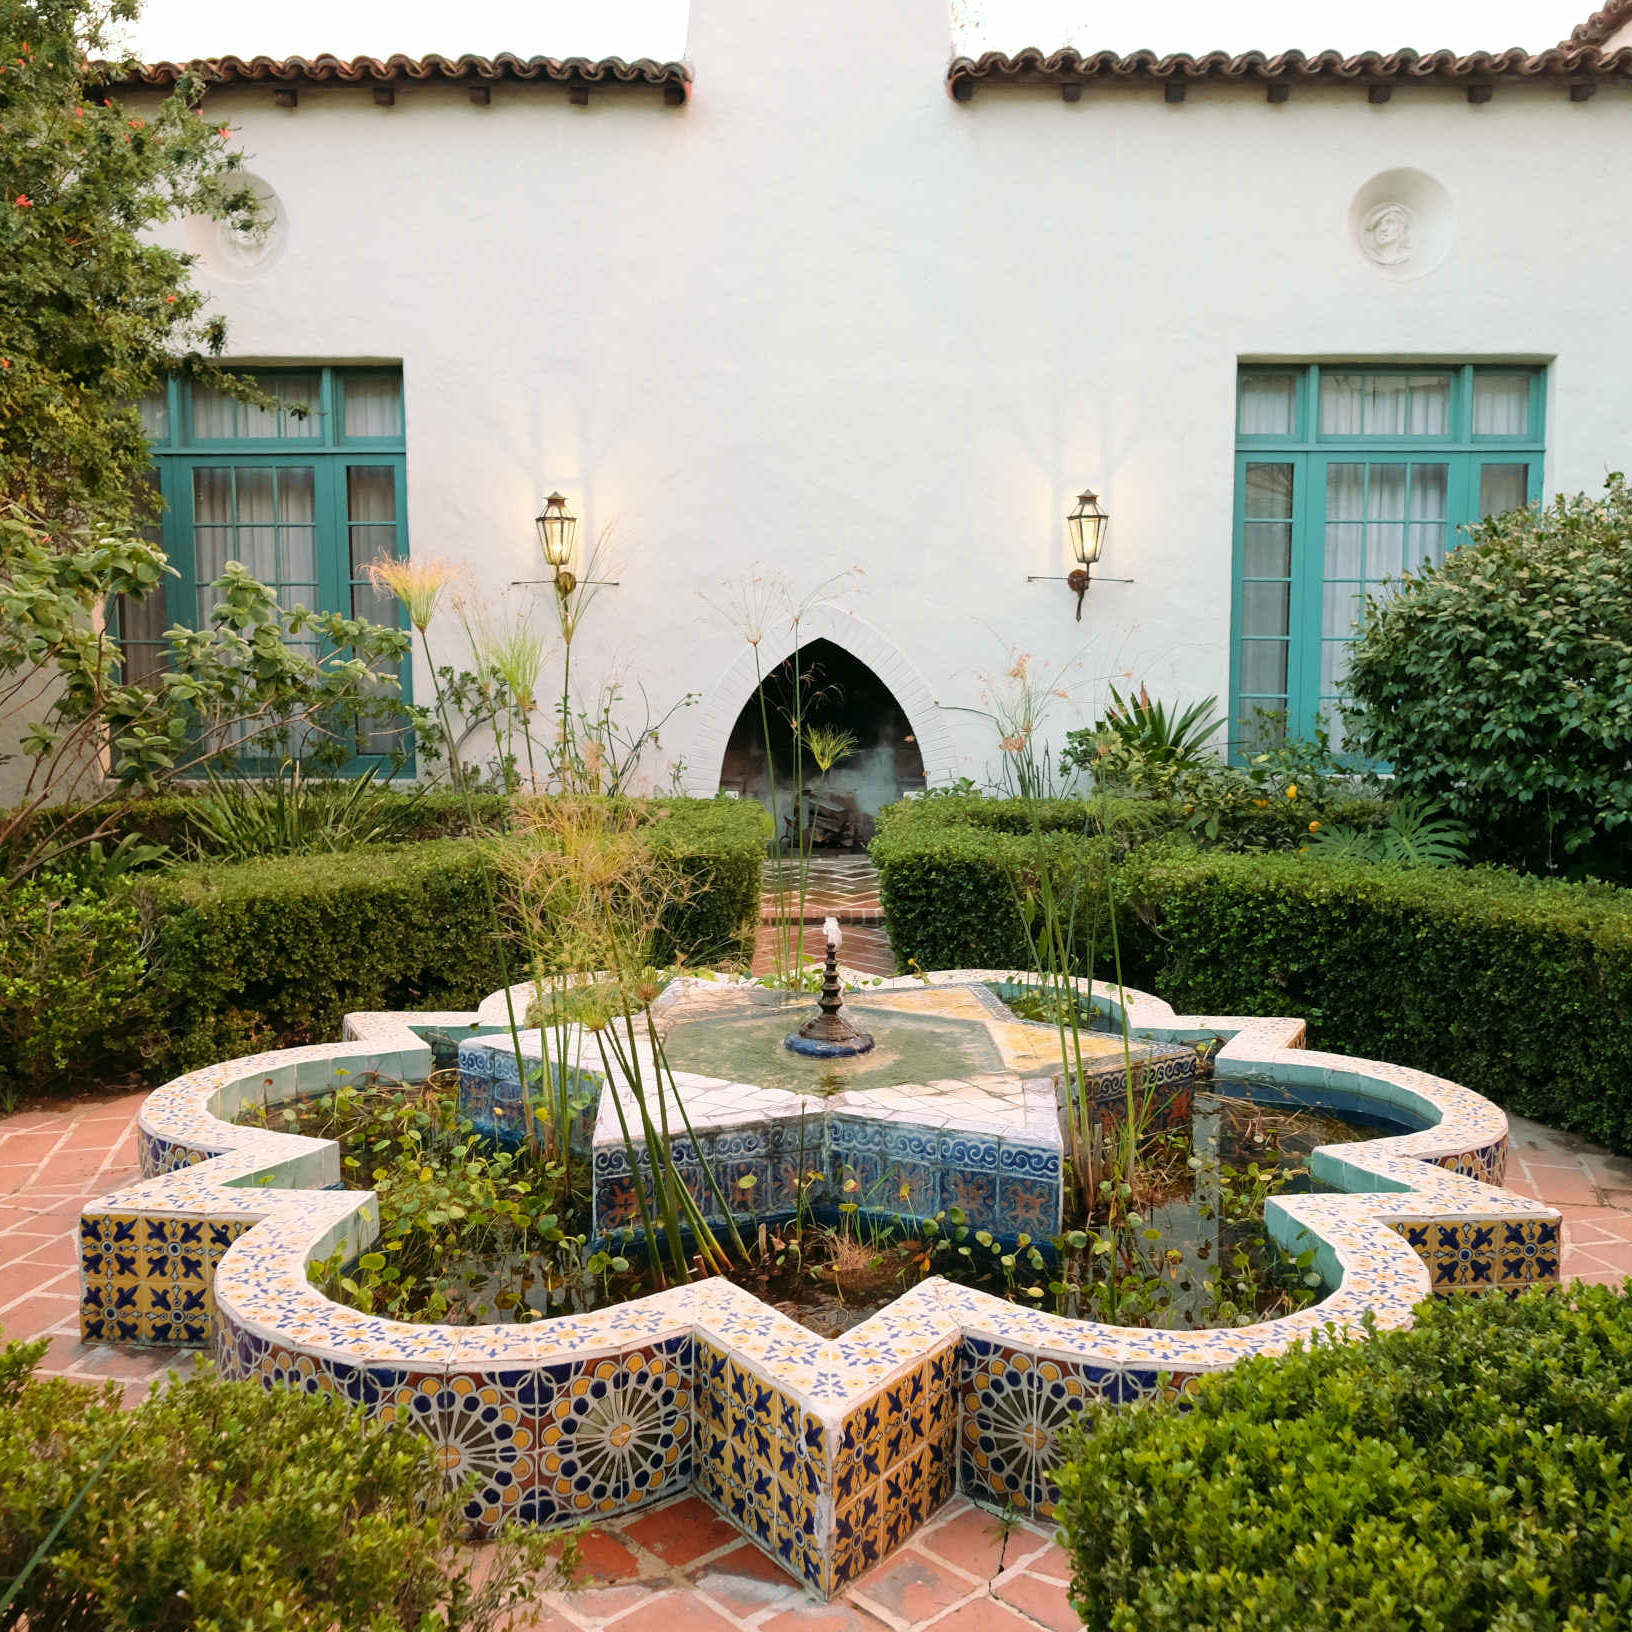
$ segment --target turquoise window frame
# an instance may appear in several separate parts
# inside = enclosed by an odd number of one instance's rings
[[[347,471],[354,466],[389,468],[393,473],[395,520],[367,524],[373,532],[392,531],[396,557],[408,558],[406,422],[401,369],[312,364],[245,368],[237,371],[260,379],[320,375],[317,436],[205,438],[195,436],[191,383],[176,376],[166,382],[166,435],[150,441],[150,454],[163,504],[159,535],[175,575],[166,581],[166,620],[197,626],[200,584],[194,530],[194,473],[200,469],[312,467],[317,608],[352,616],[354,587],[360,582],[352,572]],[[389,377],[399,382],[399,429],[395,435],[366,437],[343,434],[346,381],[362,376]],[[342,774],[358,774],[370,767],[388,767],[393,755],[361,749],[339,769]],[[400,674],[405,699],[412,701],[412,660],[405,657]],[[413,743],[407,740],[403,773],[414,771]],[[407,630],[406,617],[398,608],[398,627]]]
[[[1526,465],[1526,503],[1537,504],[1544,498],[1546,371],[1544,365],[1452,362],[1404,364],[1341,363],[1241,364],[1237,378],[1237,423],[1233,509],[1230,668],[1231,759],[1238,763],[1252,750],[1244,735],[1255,709],[1272,708],[1282,694],[1243,689],[1247,642],[1278,638],[1247,633],[1246,602],[1257,586],[1286,586],[1286,730],[1292,736],[1311,738],[1323,721],[1340,744],[1341,720],[1322,708],[1321,666],[1326,575],[1325,506],[1328,470],[1333,464],[1446,466],[1445,549],[1455,548],[1461,530],[1480,519],[1480,495],[1484,466]],[[1321,378],[1326,373],[1398,376],[1448,373],[1450,392],[1445,433],[1401,436],[1321,433],[1319,418]],[[1473,434],[1473,386],[1480,375],[1530,374],[1527,426],[1521,435]],[[1240,431],[1240,404],[1246,380],[1269,377],[1295,380],[1292,428],[1287,434],[1246,434]],[[1249,519],[1290,522],[1289,570],[1285,576],[1246,573]],[[1247,517],[1248,469],[1255,465],[1290,465],[1294,489],[1287,517]]]

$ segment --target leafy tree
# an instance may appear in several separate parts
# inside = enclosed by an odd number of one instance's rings
[[[1451,553],[1442,566],[1407,575],[1397,595],[1369,602],[1364,630],[1352,649],[1349,672],[1351,740],[1373,757],[1390,761],[1402,791],[1421,795],[1474,828],[1485,855],[1534,868],[1625,877],[1632,810],[1632,493],[1621,475],[1613,474],[1602,497],[1560,496],[1550,508],[1514,510],[1470,528],[1471,544]]]
[[[0,0],[0,498],[60,527],[79,521],[121,526],[155,500],[146,488],[147,445],[135,403],[174,370],[224,383],[210,360],[224,344],[224,321],[205,315],[206,297],[190,285],[190,257],[153,241],[153,230],[186,214],[253,222],[256,206],[226,128],[202,117],[202,80],[187,75],[158,107],[134,115],[107,94],[111,71],[95,59],[110,50],[115,30],[137,14],[137,0]]]

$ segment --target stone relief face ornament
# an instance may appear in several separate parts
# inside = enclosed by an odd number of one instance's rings
[[[1397,202],[1387,202],[1375,206],[1366,214],[1361,227],[1361,245],[1364,252],[1375,264],[1386,266],[1397,266],[1409,260],[1413,252],[1413,238],[1414,222],[1412,212],[1404,205]]]

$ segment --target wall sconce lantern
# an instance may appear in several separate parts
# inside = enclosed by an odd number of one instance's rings
[[[552,570],[554,583],[558,593],[564,597],[571,594],[577,583],[575,576],[568,568],[576,535],[577,518],[568,511],[565,498],[558,491],[548,497],[542,511],[535,519],[535,526],[546,563]]]
[[[1063,580],[1076,595],[1076,621],[1081,621],[1083,602],[1090,586],[1093,569],[1100,559],[1109,518],[1092,489],[1084,489],[1066,518],[1068,536],[1075,567]],[[1030,575],[1028,581],[1061,581],[1039,575]],[[1133,580],[1112,578],[1111,582],[1129,582]]]

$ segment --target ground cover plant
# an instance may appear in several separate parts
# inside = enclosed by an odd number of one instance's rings
[[[804,1171],[793,1215],[750,1228],[745,1197],[732,1197],[742,1229],[717,1227],[701,1242],[677,1200],[668,1203],[686,1252],[653,1254],[635,1231],[592,1242],[589,1171],[551,1136],[559,1108],[542,1097],[533,1108],[540,1139],[508,1150],[480,1137],[458,1111],[456,1074],[448,1070],[419,1085],[364,1079],[317,1097],[243,1114],[251,1124],[338,1141],[346,1186],[375,1192],[379,1205],[379,1236],[359,1259],[315,1265],[312,1278],[330,1297],[391,1318],[461,1324],[533,1320],[623,1301],[706,1272],[722,1273],[823,1335],[838,1335],[929,1274],[945,1275],[1015,1302],[1076,1318],[1144,1326],[1237,1325],[1303,1308],[1320,1295],[1310,1253],[1294,1257],[1277,1249],[1262,1228],[1265,1199],[1309,1185],[1305,1158],[1313,1145],[1367,1136],[1361,1130],[1300,1110],[1277,1110],[1211,1095],[1206,1110],[1221,1124],[1218,1154],[1198,1156],[1185,1129],[1150,1140],[1124,1185],[1101,1175],[1102,1193],[1091,1207],[1075,1208],[1060,1234],[999,1241],[954,1206],[919,1221],[902,1221],[883,1211],[899,1199],[887,1174],[869,1191],[850,1169]],[[657,1195],[649,1207],[665,1246],[669,1238]],[[715,1175],[728,1194],[734,1181],[728,1172]]]
[[[403,1428],[374,1423],[335,1394],[266,1388],[258,1381],[225,1381],[207,1371],[169,1384],[133,1409],[124,1410],[118,1383],[95,1386],[34,1374],[44,1342],[0,1349],[0,1626],[71,1632],[331,1632],[335,1627],[371,1632],[496,1632],[512,1608],[569,1579],[576,1563],[576,1538],[515,1527],[480,1562],[467,1545],[463,1492],[445,1489],[430,1439]]]
[[[1356,1632],[1606,1632],[1632,1623],[1632,1492],[1624,1473],[1632,1445],[1632,1290],[1577,1285],[1561,1291],[1455,1296],[1419,1306],[1415,1328],[1248,1361],[1194,1386],[1180,1402],[1088,1408],[1068,1436],[1057,1515],[1074,1563],[1073,1604],[1088,1626],[1110,1632],[1302,1632],[1313,1625]]]

